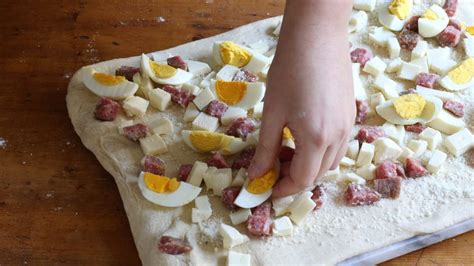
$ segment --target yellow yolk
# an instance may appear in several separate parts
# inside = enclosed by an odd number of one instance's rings
[[[424,14],[420,17],[425,18],[430,20],[434,20],[438,19],[438,15],[433,11],[431,9],[427,9],[429,10],[426,10]]]
[[[222,61],[226,64],[232,65],[240,68],[248,64],[251,59],[252,56],[248,51],[241,47],[230,41],[225,41],[220,44],[220,54]]]
[[[464,84],[470,82],[474,75],[474,58],[471,58],[466,60],[453,70],[448,73],[449,78],[455,83],[458,84]]]
[[[246,93],[247,87],[246,83],[245,82],[233,81],[226,81],[218,80],[215,85],[216,93],[219,99],[225,103],[230,105],[234,105],[240,102]]]
[[[400,20],[402,20],[406,19],[409,15],[411,11],[412,5],[412,0],[395,0],[390,3],[390,4],[388,8],[390,13],[393,15],[397,16]]]
[[[294,138],[289,128],[287,127],[286,126],[283,130],[283,136],[282,136],[284,140],[288,140],[289,139],[294,140]]]
[[[146,172],[144,175],[144,181],[147,187],[151,190],[158,193],[168,192],[172,192],[176,191],[179,187],[180,183],[178,182],[176,178],[171,179],[168,177],[154,174]]]
[[[212,132],[202,131],[192,131],[190,135],[190,140],[193,146],[200,151],[204,152],[215,151],[219,150],[228,146],[232,138],[225,135],[226,134]]]
[[[426,100],[422,96],[418,94],[407,94],[409,95],[404,95],[398,98],[394,102],[395,112],[405,119],[411,119],[419,117],[422,113],[426,104]]]
[[[150,66],[155,74],[160,78],[164,78],[164,79],[172,77],[176,74],[177,70],[174,68],[166,64],[161,64],[151,61],[150,62]]]
[[[474,26],[465,26],[465,31],[471,35],[473,35],[474,37]]]
[[[256,194],[260,194],[267,191],[271,188],[272,188],[275,183],[277,178],[277,174],[275,170],[273,169],[268,172],[262,176],[254,179],[249,182],[247,188],[247,190],[251,193]]]
[[[111,86],[117,85],[125,81],[125,77],[121,76],[117,76],[104,73],[97,72],[93,74],[93,78],[98,82],[104,85]]]

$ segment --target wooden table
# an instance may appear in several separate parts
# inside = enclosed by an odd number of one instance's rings
[[[0,4],[0,82],[0,137],[8,141],[5,147],[0,149],[0,265],[32,264],[37,265],[66,264],[97,265],[139,265],[139,261],[122,203],[112,177],[105,171],[90,152],[84,148],[73,130],[67,115],[65,102],[66,88],[70,77],[81,66],[100,61],[158,50],[217,34],[240,25],[282,13],[284,1],[268,0],[254,1],[250,0],[228,1],[221,0],[179,1],[133,1],[65,0],[61,1],[29,0],[19,1],[3,0]],[[391,264],[421,264],[474,263],[474,231],[386,263]]]

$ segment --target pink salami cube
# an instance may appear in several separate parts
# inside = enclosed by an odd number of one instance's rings
[[[395,162],[391,161],[385,161],[383,162],[376,167],[375,173],[376,179],[382,179],[394,177],[398,176],[397,169],[397,165]]]
[[[399,94],[400,96],[405,95],[412,94],[416,93],[416,90],[412,88],[399,92]]]
[[[363,48],[357,48],[350,53],[351,61],[354,63],[358,63],[362,66],[360,67],[364,67],[366,63],[367,62],[373,57],[372,53],[368,50]]]
[[[316,204],[316,205],[313,210],[317,210],[321,208],[323,204],[324,191],[324,187],[322,185],[318,185],[313,189],[312,193],[314,194],[311,197],[311,198]]]
[[[464,115],[464,104],[461,102],[456,101],[452,100],[448,100],[443,103],[443,108],[448,111],[454,115],[458,117],[463,117]]]
[[[255,236],[268,236],[272,234],[272,227],[271,229],[272,222],[271,218],[266,216],[256,215],[250,215],[247,221],[247,228],[250,234],[254,235]]]
[[[416,177],[420,177],[426,175],[427,175],[428,172],[422,164],[420,160],[412,158],[407,158],[406,161],[405,166],[405,170],[407,177],[412,177],[412,178]]]
[[[415,123],[417,124],[410,125],[406,125],[404,126],[406,131],[407,131],[419,134],[420,133],[427,127],[420,123]]]
[[[418,21],[420,17],[421,16],[412,16],[407,22],[404,27],[405,29],[413,32],[418,33]]]
[[[270,202],[264,202],[253,209],[252,214],[252,215],[257,216],[261,216],[270,217],[271,212],[271,208],[272,206]]]
[[[172,255],[177,255],[189,252],[192,250],[192,247],[184,240],[176,238],[169,236],[162,236],[159,243],[158,248],[161,252]]]
[[[111,121],[115,120],[116,116],[117,116],[120,109],[120,105],[116,101],[106,98],[101,98],[97,104],[96,109],[94,114],[96,119],[103,121]]]
[[[401,47],[405,49],[412,50],[416,47],[417,43],[421,40],[421,36],[417,33],[409,30],[408,29],[404,29],[399,33],[398,38],[398,40],[400,44]]]
[[[368,126],[360,129],[357,135],[357,139],[361,142],[373,143],[371,142],[373,142],[380,137],[381,137],[385,136],[385,132],[381,126]]]
[[[454,47],[458,45],[460,40],[461,35],[461,31],[456,28],[457,27],[451,26],[447,26],[438,36],[438,42],[440,46],[445,47]]]
[[[252,119],[245,117],[241,117],[236,119],[235,119],[229,127],[226,133],[228,135],[241,138],[245,140],[248,134],[254,131],[255,129],[255,123]]]
[[[416,80],[416,85],[422,86],[428,88],[433,88],[439,76],[435,74],[425,73],[421,73],[417,75]]]
[[[224,103],[217,100],[212,100],[208,105],[205,112],[209,115],[220,119],[224,113],[228,110],[228,106]]]
[[[247,170],[255,154],[256,149],[252,147],[244,150],[237,156],[232,165],[232,169],[236,169],[237,170],[241,168],[246,168]]]
[[[370,205],[380,200],[380,194],[376,191],[366,186],[361,185],[357,184],[351,183],[348,187],[346,191],[345,190],[344,198],[347,204],[354,206],[361,205]]]
[[[453,17],[455,15],[458,5],[458,0],[446,0],[444,5],[443,8],[444,8],[446,12],[449,17]]]
[[[158,175],[164,175],[165,173],[165,165],[164,161],[157,157],[156,156],[146,155],[144,161],[144,171]]]
[[[118,76],[124,76],[127,80],[132,81],[133,81],[133,77],[135,74],[140,72],[140,68],[138,67],[125,66],[121,66],[120,68],[116,70],[115,75]]]
[[[241,187],[237,186],[230,186],[223,189],[221,199],[223,203],[228,209],[233,210],[237,210],[238,208],[238,206],[234,204],[235,199],[236,199],[239,194],[241,190]]]
[[[365,101],[360,100],[356,100],[356,108],[357,112],[356,119],[356,123],[359,124],[364,123],[367,117],[368,112],[369,108],[368,101],[364,100]]]
[[[398,176],[394,176],[396,177],[392,177],[383,179],[378,179],[374,180],[375,190],[379,193],[380,193],[382,197],[387,198],[392,198],[394,199],[399,197],[401,189],[401,182],[402,178]]]
[[[190,92],[179,89],[174,86],[170,85],[164,85],[162,89],[171,94],[171,99],[174,103],[178,104],[183,107],[187,107],[189,103],[193,101],[195,97],[195,96],[190,93]]]
[[[233,80],[233,81],[252,82],[256,82],[258,79],[258,77],[247,69],[242,68],[234,75]]]
[[[179,169],[178,174],[178,180],[181,181],[186,181],[193,167],[193,165],[191,164],[182,164]]]
[[[214,152],[208,160],[207,163],[207,164],[210,168],[211,166],[215,167],[219,169],[224,168],[229,168],[229,166],[226,161],[222,154],[218,152]]]
[[[141,138],[142,138],[146,137],[149,131],[149,127],[141,123],[137,123],[137,124],[123,128],[123,132],[125,136],[131,140],[136,141],[137,141]]]
[[[185,71],[188,71],[188,66],[186,62],[179,56],[175,56],[167,59],[167,64],[172,67],[181,69]]]

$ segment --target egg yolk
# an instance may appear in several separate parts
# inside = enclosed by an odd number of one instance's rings
[[[271,188],[272,188],[275,183],[277,179],[277,175],[276,171],[273,169],[268,172],[262,176],[254,179],[249,182],[247,188],[248,191],[253,194],[260,194],[267,191]]]
[[[438,19],[438,16],[433,10],[429,9],[427,10],[426,10],[424,14],[423,13],[421,17],[427,19],[431,20],[435,20]]]
[[[164,79],[172,77],[176,74],[177,71],[178,70],[166,64],[161,64],[151,61],[150,62],[150,66],[155,74],[160,78],[164,78]]]
[[[252,57],[252,56],[248,51],[241,47],[230,41],[225,41],[220,44],[220,54],[222,61],[226,64],[232,65],[240,68],[248,64]]]
[[[104,85],[111,86],[117,85],[125,81],[125,77],[121,76],[117,76],[104,73],[97,72],[93,74],[93,78],[98,82]]]
[[[287,127],[286,126],[283,130],[283,136],[282,136],[284,140],[288,140],[289,139],[294,140],[294,138],[289,128]]]
[[[226,81],[218,80],[215,85],[216,93],[219,99],[225,103],[230,105],[234,105],[240,102],[246,93],[247,87],[247,86],[245,82],[235,81]]]
[[[404,20],[405,19],[409,16],[412,6],[412,0],[395,0],[390,3],[390,4],[388,8],[390,13],[393,15],[397,16],[400,20]]]
[[[465,31],[471,35],[473,35],[474,37],[474,26],[466,26],[465,29]]]
[[[395,112],[405,119],[411,119],[419,117],[422,113],[424,109],[426,104],[426,100],[422,96],[418,94],[407,94],[409,95],[404,95],[398,98],[394,102]]]
[[[471,58],[466,60],[453,70],[448,73],[449,78],[455,83],[458,84],[464,84],[470,82],[474,75],[474,58]]]
[[[200,151],[205,152],[215,151],[227,147],[230,143],[231,137],[226,136],[225,134],[212,132],[202,131],[192,131],[190,135],[190,140],[193,146]]]
[[[146,172],[144,175],[144,180],[147,187],[151,190],[158,193],[170,192],[174,192],[175,191],[179,188],[180,182],[175,178],[171,179],[168,177],[154,174]]]

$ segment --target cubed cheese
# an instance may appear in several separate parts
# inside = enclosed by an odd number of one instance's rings
[[[347,157],[343,157],[340,162],[340,166],[347,167],[351,167],[351,166],[355,165],[355,161],[352,159]]]
[[[256,104],[253,109],[253,118],[260,119],[262,118],[264,103],[265,102],[261,102],[257,104]]]
[[[205,183],[207,190],[212,190],[213,179],[215,174],[217,170],[217,168],[213,166],[209,167],[208,168],[204,174],[203,177],[203,179]]]
[[[230,214],[230,218],[233,225],[237,225],[243,223],[247,221],[249,216],[252,214],[250,209],[239,209],[238,211],[232,212]]]
[[[454,116],[445,110],[443,108],[436,117],[430,122],[426,125],[440,131],[443,133],[448,134],[453,134],[459,131],[464,128],[465,128],[466,125],[463,119]]]
[[[404,126],[399,126],[401,125],[395,126],[395,125],[388,122],[387,122],[383,124],[383,128],[386,135],[388,137],[400,145],[403,143],[405,136],[405,130]]]
[[[435,173],[437,173],[445,162],[447,158],[447,154],[439,150],[435,150],[432,155],[427,165],[427,170],[434,174]]]
[[[294,200],[294,196],[292,195],[290,195],[285,197],[272,199],[272,205],[274,212],[275,216],[280,216],[288,212],[289,212],[289,207]]]
[[[380,104],[384,102],[385,102],[385,98],[383,94],[380,92],[379,92],[371,95],[370,100],[370,104],[372,108],[374,108]]]
[[[354,160],[358,158],[357,157],[359,152],[359,141],[357,140],[353,140],[349,142],[346,154],[346,156]]]
[[[184,83],[181,87],[181,89],[190,93],[195,96],[197,96],[200,92],[201,90],[202,89],[197,86],[193,84],[188,83]]]
[[[216,77],[217,80],[232,81],[235,75],[239,70],[240,69],[232,65],[225,65],[217,72]]]
[[[408,142],[407,147],[414,152],[413,156],[416,157],[418,157],[422,155],[427,149],[428,145],[427,141],[423,140],[415,140],[413,139]]]
[[[192,219],[192,223],[200,223],[205,221],[209,219],[209,218],[212,214],[212,210],[193,208],[192,209],[191,217]]]
[[[165,111],[167,108],[171,103],[171,95],[167,92],[161,89],[154,89],[150,91],[149,91],[148,95],[151,106],[159,110],[160,111]]]
[[[194,120],[192,123],[192,129],[195,130],[203,130],[212,132],[216,131],[219,125],[219,119],[215,117],[208,115],[205,113],[201,112]]]
[[[202,196],[200,196],[196,197],[195,201],[195,205],[197,209],[206,210],[212,210],[211,208],[211,204],[210,204],[208,196],[204,195]]]
[[[353,8],[355,9],[362,10],[370,12],[374,11],[375,9],[376,4],[376,0],[353,0]]]
[[[428,147],[431,151],[435,150],[442,141],[442,135],[439,131],[429,127],[426,128],[426,129],[422,131],[419,135],[419,138],[424,140],[427,141],[428,145]]]
[[[394,37],[396,37],[396,35],[392,32],[383,27],[369,27],[369,40],[375,44],[382,47],[386,47],[388,44],[388,40]]]
[[[223,239],[223,246],[225,249],[229,249],[233,247],[244,243],[249,241],[249,238],[245,235],[241,234],[238,230],[231,226],[222,223],[219,229],[219,232]]]
[[[195,105],[196,104],[190,103],[189,103],[185,111],[183,119],[186,122],[190,122],[194,120],[200,113],[200,112]]]
[[[337,166],[338,167],[333,170],[329,170],[323,175],[322,180],[323,181],[335,181],[338,177],[340,173],[340,168],[341,167]]]
[[[215,171],[213,176],[211,180],[211,184],[210,184],[213,191],[214,195],[221,196],[222,194],[222,190],[227,187],[232,183],[232,169],[228,168],[221,168],[223,169],[218,169]]]
[[[251,256],[248,254],[241,253],[233,251],[229,251],[227,259],[227,266],[251,266]]]
[[[148,120],[147,123],[148,127],[151,128],[152,132],[155,134],[163,135],[170,134],[174,132],[174,128],[172,123],[168,118],[162,117],[152,117],[154,118]]]
[[[400,68],[403,62],[401,58],[397,58],[391,61],[390,62],[387,67],[386,70],[387,73],[393,73],[397,72]]]
[[[140,145],[143,151],[146,155],[154,155],[161,154],[167,152],[167,148],[166,144],[159,134],[154,134],[153,135],[142,138],[139,139]]]
[[[289,209],[290,213],[291,213],[290,218],[294,223],[298,225],[301,224],[309,213],[313,210],[316,205],[316,204],[311,198],[311,197],[313,193],[309,191],[306,191],[299,195],[290,205],[288,209]]]
[[[134,124],[133,120],[125,120],[121,121],[118,127],[118,130],[119,134],[123,135],[124,134],[123,129],[123,128],[134,125]]]
[[[427,61],[427,57],[425,56],[411,60],[410,63],[419,66],[421,68],[421,72],[425,73],[429,73],[429,69]]]
[[[468,58],[474,58],[474,36],[470,36],[467,34],[466,33],[466,38],[463,39],[463,45],[465,53]]]
[[[126,113],[132,116],[132,115],[141,117],[145,114],[148,107],[149,103],[148,101],[140,97],[136,96],[131,96],[124,100],[123,105],[123,107]]]
[[[291,221],[289,217],[285,216],[278,218],[273,221],[273,234],[279,236],[291,236],[293,232],[293,226]]]
[[[411,60],[412,60],[423,57],[425,56],[428,50],[428,43],[425,41],[418,41],[416,46],[415,47],[412,51],[411,56]]]
[[[348,26],[349,32],[350,33],[355,32],[359,32],[366,28],[368,23],[368,16],[366,12],[362,11],[356,11],[352,12],[349,22],[349,28]]]
[[[374,76],[378,76],[380,74],[384,72],[387,66],[378,56],[375,56],[367,62],[366,63],[363,69],[364,72],[371,74]]]
[[[398,69],[397,77],[403,79],[407,80],[411,80],[411,81],[415,80],[417,75],[422,72],[422,70],[420,66],[410,63],[404,62],[403,61],[399,70]]]
[[[354,93],[355,99],[360,100],[365,100],[367,99],[367,95],[364,87],[360,78],[360,64],[358,63],[352,63],[352,76]]]
[[[281,29],[281,21],[279,21],[277,25],[273,31],[272,33],[274,34],[272,35],[279,36]]]
[[[231,186],[243,186],[244,183],[247,175],[247,170],[244,168],[240,168],[236,174],[232,181]]]
[[[378,164],[386,160],[393,160],[397,159],[400,155],[402,151],[401,147],[395,142],[388,138],[385,137],[377,139],[374,143],[375,148],[374,161],[377,165]]]
[[[362,177],[366,180],[373,180],[375,177],[375,172],[376,166],[372,164],[368,164],[366,165],[361,167],[356,170],[356,174]]]
[[[390,59],[394,59],[400,56],[400,54],[401,48],[397,38],[395,37],[393,37],[388,40],[388,47]]]
[[[190,173],[187,178],[187,182],[195,186],[201,187],[199,186],[201,185],[204,175],[208,169],[208,168],[207,164],[199,161],[196,161],[193,165],[192,169]]]
[[[364,142],[361,147],[356,163],[357,166],[360,167],[367,165],[371,163],[374,156],[375,150],[375,146],[372,144],[365,142]]]
[[[374,84],[374,87],[381,91],[386,99],[394,99],[399,97],[399,95],[396,89],[397,85],[397,83],[391,79],[384,75],[379,75],[375,80],[373,86]]]
[[[427,56],[429,67],[429,68],[435,72],[440,75],[444,75],[450,70],[457,65],[457,62],[453,60],[450,58],[452,51],[452,49],[448,47],[443,47],[445,48],[439,48],[429,49],[427,52]]]
[[[267,42],[263,40],[259,40],[259,41],[251,43],[248,46],[254,51],[258,53],[263,54],[267,52],[270,48]]]
[[[341,174],[337,182],[345,186],[351,183],[353,183],[363,185],[365,185],[366,181],[364,178],[354,173],[350,172],[347,173],[342,175]]]
[[[402,152],[399,157],[398,160],[404,163],[405,163],[406,159],[409,158],[414,157],[414,152],[410,149],[407,147],[403,147],[402,150]]]
[[[237,107],[229,106],[228,108],[221,117],[221,123],[225,126],[229,125],[236,119],[242,117],[246,117],[247,115],[247,111],[241,108]]]
[[[259,141],[259,135],[260,129],[258,129],[248,135],[247,138],[247,143],[250,145],[257,145]]]
[[[472,147],[474,146],[474,137],[470,131],[466,128],[463,129],[456,133],[445,138],[445,140],[444,144],[447,149],[451,154],[455,156],[459,156],[463,154],[467,151]]]
[[[214,95],[209,88],[206,88],[201,91],[201,92],[193,101],[196,106],[199,110],[203,110],[211,101],[216,99]]]

